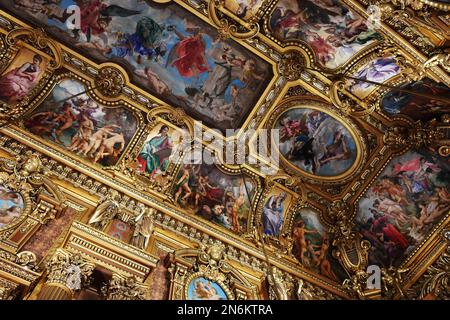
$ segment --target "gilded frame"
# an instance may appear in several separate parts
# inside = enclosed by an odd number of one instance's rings
[[[238,234],[218,224],[204,219],[200,217],[195,217],[212,227],[220,228],[234,237],[238,237],[242,236],[245,237],[251,234],[255,214],[263,192],[263,187],[262,178],[256,170],[246,165],[240,167],[227,165],[223,163],[222,159],[219,159],[217,151],[202,145],[195,145],[190,148],[189,152],[194,152],[198,149],[201,153],[205,151],[212,156],[213,156],[216,162],[211,165],[224,174],[231,176],[245,175],[255,186],[254,194],[252,198],[249,198],[250,208],[246,226],[242,234]],[[176,184],[176,177],[179,175],[183,160],[181,157],[180,160],[176,165],[173,171],[173,178],[169,189],[170,191],[170,202],[172,203],[185,214],[192,215],[188,211],[179,208],[181,207],[174,202],[173,195],[175,191],[174,188]],[[184,153],[183,157],[187,155]],[[249,181],[243,179],[247,182]]]
[[[364,164],[366,155],[366,144],[359,128],[354,124],[350,118],[341,112],[341,111],[330,106],[330,104],[323,101],[306,96],[301,97],[292,97],[282,101],[276,110],[270,114],[269,120],[265,123],[265,127],[270,129],[273,128],[283,114],[288,111],[294,109],[311,109],[326,113],[345,127],[351,135],[356,145],[356,158],[351,167],[344,172],[336,176],[320,176],[314,175],[294,166],[281,154],[279,154],[283,169],[290,173],[297,174],[305,178],[308,182],[315,183],[343,183],[348,181],[359,173]]]
[[[193,281],[198,278],[203,278],[211,281],[217,284],[225,293],[227,297],[227,300],[233,300],[235,299],[234,295],[228,286],[220,279],[213,279],[203,272],[199,271],[200,272],[195,272],[191,274],[187,278],[185,283],[184,286],[183,296],[184,300],[188,300],[189,292],[189,287],[192,282]]]
[[[133,135],[130,141],[117,160],[116,165],[122,161],[134,146],[143,129],[144,119],[139,109],[128,102],[124,100],[105,100],[97,95],[93,88],[92,82],[77,74],[72,72],[64,72],[63,72],[53,77],[47,84],[42,92],[30,103],[30,107],[25,117],[33,112],[37,108],[47,99],[58,84],[66,80],[72,80],[81,83],[86,89],[85,93],[91,99],[107,108],[119,108],[121,107],[127,109],[132,113],[136,120],[136,131]],[[29,132],[24,126],[23,122],[21,122],[19,128],[24,134],[28,135],[33,139],[39,139],[46,145],[70,156],[84,163],[92,163],[86,158],[78,155],[53,142],[43,139]],[[97,164],[102,167],[107,167],[100,164]]]

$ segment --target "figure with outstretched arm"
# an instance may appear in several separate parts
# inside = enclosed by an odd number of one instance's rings
[[[176,190],[174,201],[175,199],[175,203],[177,203],[180,196],[184,190],[185,194],[181,199],[184,203],[191,194],[192,192],[189,186],[190,168],[189,166],[185,166],[182,172],[182,175],[178,181],[177,180],[176,186],[177,192]]]
[[[193,77],[198,78],[203,73],[209,71],[209,65],[206,56],[206,46],[200,31],[200,27],[193,25],[191,25],[185,20],[186,29],[191,35],[186,37],[175,28],[171,29],[177,36],[180,40],[172,49],[169,55],[166,66],[170,66],[175,67],[181,76],[190,78]]]
[[[318,234],[320,233],[316,230],[310,230],[306,229],[305,224],[302,220],[299,220],[293,229],[293,234],[294,240],[295,240],[298,247],[298,255],[299,261],[303,264],[304,264],[305,258],[305,254],[308,250],[305,236],[307,234]]]

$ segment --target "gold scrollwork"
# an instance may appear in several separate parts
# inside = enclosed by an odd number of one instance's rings
[[[102,287],[102,293],[106,298],[106,300],[147,300],[149,295],[149,288],[141,283],[134,277],[126,277],[116,273],[113,273],[112,278],[108,284]]]
[[[370,105],[359,99],[350,93],[346,89],[346,85],[345,81],[340,80],[334,82],[331,87],[330,94],[330,98],[333,104],[341,109],[345,113],[355,117],[363,117],[372,114],[376,108],[375,104]]]
[[[48,36],[43,29],[18,28],[9,32],[6,37],[6,42],[8,46],[13,46],[18,44],[18,40],[22,40],[29,41],[40,49],[44,49],[48,47],[51,51],[53,55],[49,63],[49,67],[54,70],[59,68],[62,64],[62,60],[61,49],[57,43],[51,39]],[[25,37],[21,39],[24,35]]]
[[[217,11],[222,10],[224,6],[224,0],[211,0],[208,4],[208,15],[210,19],[214,26],[215,25],[218,30],[219,34],[222,38],[226,38],[230,37],[242,40],[249,39],[254,37],[258,34],[259,30],[259,26],[256,22],[245,23],[245,27],[249,30],[245,32],[240,32],[238,26],[232,23],[226,18],[219,18]]]
[[[98,91],[104,96],[113,98],[117,97],[121,94],[122,90],[125,85],[125,79],[122,73],[118,69],[113,67],[108,66],[106,67],[102,67],[99,71],[98,75],[95,79],[95,86]]]
[[[293,81],[297,80],[301,78],[301,73],[306,63],[306,61],[299,51],[295,50],[290,50],[283,54],[282,59],[278,65],[279,73],[283,76],[289,81]]]

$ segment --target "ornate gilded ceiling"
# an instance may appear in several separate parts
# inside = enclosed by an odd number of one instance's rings
[[[64,292],[53,293],[44,285],[41,293],[33,289],[36,282],[59,283],[61,278],[41,278],[44,268],[51,274],[60,260],[80,270],[79,284],[67,291],[89,298],[87,291],[79,291],[92,275],[113,273],[109,286],[101,293],[110,299],[123,298],[124,287],[138,293],[140,298],[150,297],[140,291],[156,287],[158,272],[171,272],[170,296],[149,290],[151,298],[192,298],[199,287],[214,284],[215,294],[227,299],[448,298],[448,289],[437,271],[448,259],[450,208],[450,126],[449,27],[449,4],[445,1],[218,0],[204,1],[162,0],[108,0],[52,1],[0,0],[0,118],[1,126],[0,221],[1,277],[31,260],[34,267],[22,274],[21,288],[32,298],[66,297]],[[380,266],[383,288],[367,288],[368,266]],[[432,286],[422,275],[438,277]],[[277,131],[276,138],[257,134]],[[10,293],[17,289],[13,284],[4,285]]]

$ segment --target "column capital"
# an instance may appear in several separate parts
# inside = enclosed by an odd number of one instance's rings
[[[86,262],[80,254],[73,254],[67,251],[58,248],[56,252],[47,264],[48,274],[46,284],[57,284],[62,285],[68,288],[72,291],[81,289],[82,286],[87,280],[92,273],[95,267],[94,263]]]

